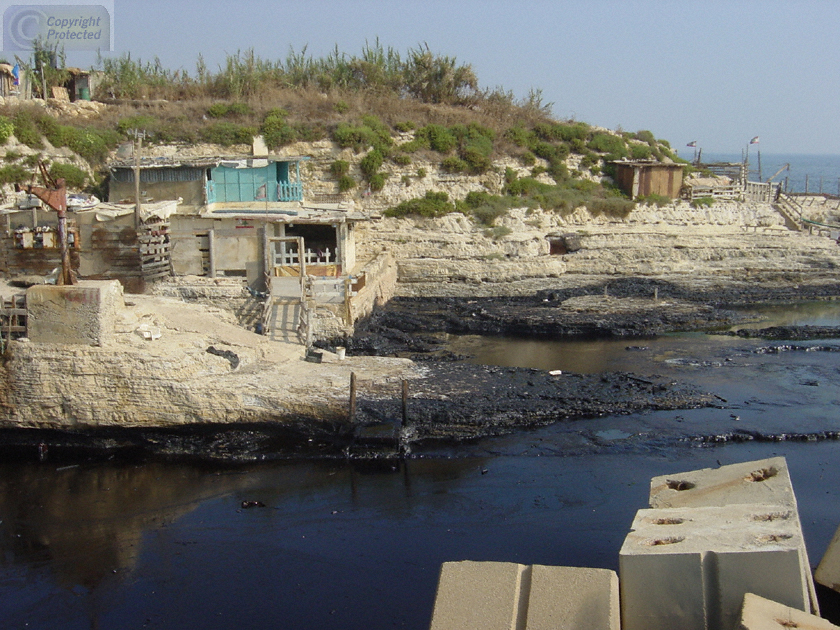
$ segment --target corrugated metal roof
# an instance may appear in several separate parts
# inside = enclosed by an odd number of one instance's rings
[[[158,168],[197,168],[216,167],[225,162],[242,163],[255,162],[297,162],[310,159],[310,156],[266,157],[236,156],[219,156],[185,157],[168,156],[166,157],[141,157],[140,164],[141,169]],[[122,160],[115,160],[109,164],[109,169],[123,169],[134,168],[135,163],[133,158]]]

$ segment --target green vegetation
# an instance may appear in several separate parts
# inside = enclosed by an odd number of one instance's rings
[[[83,189],[88,179],[87,173],[81,169],[71,164],[53,163],[49,170],[50,175],[56,179],[65,179],[67,187],[74,189]]]
[[[690,203],[691,207],[698,209],[704,207],[711,207],[714,203],[714,199],[711,197],[702,197],[692,200]]]
[[[0,116],[0,144],[6,144],[6,143],[14,132],[15,127],[13,121],[6,116]]]
[[[385,211],[384,215],[390,217],[404,217],[408,216],[425,217],[439,217],[456,211],[455,205],[450,201],[446,192],[439,192],[427,191],[424,197],[405,201],[396,206]]]
[[[342,160],[335,160],[330,166],[330,171],[332,176],[338,179],[348,174],[350,166],[349,162]]]
[[[338,188],[340,193],[346,192],[356,187],[356,183],[354,179],[348,175],[341,175],[338,181]]]
[[[648,195],[637,199],[637,202],[642,204],[655,205],[660,208],[673,203],[672,199],[666,196],[653,193]]]
[[[34,179],[32,171],[20,165],[14,164],[6,164],[0,168],[0,184],[22,184],[33,179]]]
[[[512,207],[543,208],[564,213],[585,205],[591,212],[622,216],[633,208],[632,202],[613,189],[590,180],[611,170],[608,162],[622,158],[655,159],[674,157],[667,143],[656,139],[652,132],[614,133],[572,120],[554,121],[538,90],[519,100],[501,88],[482,90],[471,67],[421,46],[402,54],[377,42],[366,44],[359,55],[344,54],[337,49],[322,58],[312,57],[305,48],[273,61],[258,57],[252,50],[231,54],[216,71],[210,70],[199,55],[194,72],[165,69],[157,58],[148,63],[128,55],[98,60],[104,74],[99,93],[121,100],[97,117],[74,119],[27,107],[0,109],[0,145],[14,132],[19,141],[35,149],[43,149],[43,137],[55,146],[72,148],[96,168],[102,164],[110,151],[132,136],[135,130],[145,131],[145,143],[206,142],[226,146],[249,143],[260,133],[271,151],[294,142],[328,138],[362,156],[359,163],[365,188],[374,192],[384,188],[389,163],[403,167],[426,159],[447,172],[477,175],[493,172],[495,159],[509,155],[531,170],[529,178],[507,173],[503,195],[474,195],[457,202],[431,195],[391,210],[401,215],[434,216],[453,211],[462,212],[488,228]],[[358,186],[347,161],[335,160],[329,171],[343,193]],[[49,86],[61,83],[62,75],[47,76]],[[425,169],[417,168],[417,179],[428,177]],[[42,46],[34,55],[54,54]],[[572,156],[574,169],[571,173],[565,162]],[[402,181],[406,186],[414,175],[404,175]]]

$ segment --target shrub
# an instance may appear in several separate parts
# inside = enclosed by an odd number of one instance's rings
[[[395,125],[396,130],[402,133],[406,133],[415,129],[416,127],[415,123],[411,121],[403,121],[405,122],[400,122]]]
[[[333,105],[334,109],[338,114],[342,114],[346,113],[350,109],[348,104],[344,100],[339,100]]]
[[[213,118],[232,117],[237,117],[246,116],[254,112],[252,107],[246,103],[238,102],[227,103],[223,102],[217,102],[210,106],[207,111],[208,116]]]
[[[124,135],[129,136],[135,130],[151,132],[156,132],[160,126],[160,120],[150,115],[137,115],[135,116],[125,117],[120,119],[117,124],[117,130]]]
[[[468,164],[462,159],[456,156],[451,156],[444,159],[441,164],[441,167],[444,171],[452,173],[464,172],[468,170]]]
[[[364,156],[360,162],[360,167],[365,177],[370,181],[372,177],[376,174],[383,163],[384,158],[381,152],[377,149],[373,149]]]
[[[635,203],[629,199],[617,197],[609,197],[601,199],[596,198],[586,203],[587,209],[595,216],[602,214],[608,216],[618,218],[624,218],[628,216],[635,206]]]
[[[494,225],[496,219],[507,214],[509,208],[506,202],[501,198],[497,198],[472,210],[472,215],[477,221],[486,226],[491,227]]]
[[[383,155],[388,154],[393,143],[387,128],[374,116],[365,116],[361,125],[353,126],[346,123],[339,123],[333,131],[333,140],[342,147],[352,147],[358,153],[369,147],[377,148]]]
[[[291,126],[286,122],[285,111],[273,109],[263,119],[260,129],[268,148],[275,149],[298,140],[299,135],[296,129]]]
[[[396,164],[404,166],[411,164],[411,160],[410,156],[403,154],[399,154],[392,157],[392,161]]]
[[[516,126],[508,129],[504,134],[504,138],[510,142],[520,147],[528,147],[533,143],[534,133],[521,126]]]
[[[348,175],[342,175],[338,181],[338,186],[339,192],[343,193],[352,189],[357,185],[354,179]]]
[[[618,159],[627,155],[626,142],[622,137],[607,133],[601,132],[595,134],[588,144],[588,148],[599,153],[605,153],[619,156],[611,159]]]
[[[645,130],[640,130],[634,134],[633,138],[641,141],[646,143],[651,146],[656,146],[656,141],[655,137],[651,131]]]
[[[395,207],[387,209],[384,213],[385,216],[394,217],[417,216],[424,217],[438,217],[456,211],[455,206],[449,201],[448,196],[445,192],[441,192],[427,191],[424,197],[404,201]]]
[[[15,127],[13,121],[6,116],[0,116],[0,144],[6,144],[10,137],[14,132]]]
[[[110,148],[115,147],[121,141],[121,136],[116,132],[107,130],[85,129],[67,126],[61,126],[55,146],[66,146],[92,164],[102,163],[107,159]]]
[[[484,231],[484,235],[489,238],[495,241],[500,239],[512,233],[511,227],[503,226],[497,226],[490,229]]]
[[[672,203],[672,199],[666,196],[657,194],[656,193],[652,193],[642,197],[638,198],[638,202],[650,205],[655,205],[660,208]]]
[[[568,168],[564,162],[557,160],[552,160],[549,164],[547,171],[550,176],[559,184],[568,179],[569,175]]]
[[[455,135],[451,133],[448,129],[440,125],[431,124],[420,130],[422,131],[428,139],[429,148],[439,153],[445,154],[450,152],[457,146],[458,141]]]
[[[704,207],[711,207],[714,203],[714,198],[710,197],[703,197],[692,200],[690,204],[692,208],[698,209]]]
[[[652,154],[652,150],[649,145],[645,144],[632,143],[630,146],[630,157],[633,159],[649,159]]]
[[[259,132],[256,128],[225,121],[221,121],[212,124],[201,130],[200,134],[202,139],[206,142],[226,146],[230,146],[236,144],[248,144],[252,142],[253,138]]]
[[[16,164],[8,164],[0,167],[0,184],[21,184],[34,178],[32,172],[20,165]]]
[[[69,188],[80,189],[84,188],[88,178],[87,173],[83,170],[71,164],[53,163],[49,170],[51,176],[56,179],[65,179],[66,184]]]
[[[374,192],[378,192],[382,190],[384,186],[385,182],[387,178],[387,174],[379,172],[373,174],[369,179],[370,190]]]
[[[330,166],[330,172],[332,176],[338,179],[348,174],[350,166],[349,162],[344,160],[335,160]]]
[[[418,168],[416,175],[419,179],[423,179],[427,176],[427,172],[426,169],[421,167],[422,168]]]
[[[14,129],[14,134],[18,141],[34,149],[40,149],[44,148],[41,135],[35,124],[32,116],[29,111],[21,110],[16,113],[13,119]]]

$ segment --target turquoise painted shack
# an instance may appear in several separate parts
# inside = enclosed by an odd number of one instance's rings
[[[222,161],[216,166],[207,170],[206,191],[207,204],[243,203],[252,202],[267,203],[303,201],[303,187],[300,177],[300,164],[303,157],[292,161],[286,160],[251,159]]]

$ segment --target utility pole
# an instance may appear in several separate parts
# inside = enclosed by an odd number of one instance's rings
[[[142,141],[145,136],[145,131],[135,130],[133,131],[134,139],[134,145],[133,149],[134,157],[135,202],[135,208],[134,219],[135,229],[139,228],[141,220],[140,172]]]

